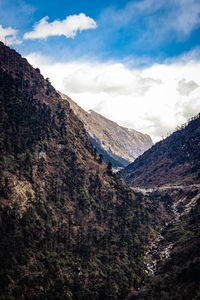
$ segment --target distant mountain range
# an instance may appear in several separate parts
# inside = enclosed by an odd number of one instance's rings
[[[124,167],[135,160],[137,157],[150,148],[153,144],[151,138],[146,134],[141,133],[133,129],[130,129],[123,127],[92,110],[88,112],[85,111],[66,95],[60,93],[63,99],[65,99],[69,102],[72,109],[77,116],[83,123],[89,138],[94,147],[97,149],[98,153],[103,155],[103,159],[107,164],[110,160],[114,167]]]
[[[164,140],[157,143],[150,149],[123,170],[121,171],[121,175],[125,182],[131,186],[147,187],[155,187],[167,184],[192,184],[200,181],[200,113],[196,117],[192,118],[188,124],[181,127],[175,132]]]

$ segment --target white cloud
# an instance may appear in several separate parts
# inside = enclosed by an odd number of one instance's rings
[[[199,46],[194,47],[194,48],[187,52],[183,52],[178,58],[178,63],[180,64],[187,64],[187,62],[193,62],[200,61],[200,46]],[[170,64],[177,63],[177,57],[173,57],[165,60],[166,65],[167,64]]]
[[[64,35],[67,38],[74,38],[79,30],[81,33],[81,31],[91,29],[95,29],[97,26],[96,22],[91,18],[87,16],[83,13],[78,14],[80,15],[74,15],[68,16],[62,21],[56,20],[52,22],[48,22],[49,17],[47,16],[42,19],[37,23],[35,24],[34,29],[32,32],[28,32],[24,34],[24,39],[42,39],[46,38],[50,36],[60,35]]]
[[[181,113],[184,117],[186,119],[190,118],[192,116],[196,115],[198,111],[199,113],[200,111],[200,100],[199,95],[194,98],[193,98],[189,101],[185,101],[181,107],[179,107],[179,109],[181,112]]]
[[[171,25],[174,29],[181,32],[186,35],[190,34],[191,31],[200,25],[200,2],[196,0],[176,0],[174,5],[177,5],[177,9],[175,17]]]
[[[177,91],[181,94],[179,95],[186,96],[184,95],[189,96],[189,94],[193,92],[195,89],[199,87],[199,86],[195,81],[191,80],[187,82],[186,81],[184,77],[183,79],[181,79],[178,83]]]
[[[117,9],[114,7],[109,7],[102,12],[99,22],[103,25],[105,22],[105,35],[107,30],[111,35],[113,31],[119,30],[122,28],[132,30],[132,34],[134,38],[133,45],[139,47],[143,46],[152,48],[159,44],[164,43],[168,40],[178,39],[181,40],[185,40],[189,35],[189,34],[200,26],[200,4],[199,0],[143,0],[139,1],[130,1],[121,9]]]
[[[10,45],[13,44],[20,44],[21,42],[17,37],[18,32],[15,28],[14,30],[12,27],[3,28],[0,24],[0,40],[6,44]]]
[[[183,62],[178,60],[174,61],[170,64],[156,64],[141,70],[133,70],[121,63],[112,63],[114,62],[102,63],[77,62],[69,63],[53,63],[45,58],[38,54],[31,54],[26,58],[36,67],[38,65],[45,77],[49,77],[53,85],[59,90],[70,96],[70,97],[86,110],[93,109],[105,116],[115,121],[124,126],[131,127],[135,129],[151,135],[155,141],[160,139],[179,125],[187,121],[188,118],[200,112],[200,61],[191,61]],[[185,80],[182,84],[186,84],[188,91],[181,94],[177,89],[183,79],[183,75]],[[195,88],[193,82],[196,83]]]

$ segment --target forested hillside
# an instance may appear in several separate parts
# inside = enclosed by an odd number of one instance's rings
[[[83,126],[71,110],[68,102],[60,97],[47,79],[43,79],[39,69],[34,69],[19,54],[0,43],[0,231],[0,299],[53,299],[125,299],[129,292],[135,290],[145,277],[143,256],[149,240],[153,239],[161,224],[164,207],[162,203],[144,202],[142,196],[136,194],[123,184],[102,161],[92,146],[86,134]],[[152,216],[155,211],[160,211],[159,217]]]
[[[60,96],[52,86],[48,79],[44,79],[39,69],[34,69],[23,57],[0,42],[0,237],[0,300],[50,299],[54,300],[75,299],[93,300],[122,299],[199,299],[199,273],[199,193],[199,114],[186,126],[151,148],[126,169],[131,172],[134,165],[134,184],[152,189],[131,189],[122,183],[118,176],[112,173],[111,165],[106,165],[90,142],[83,125],[70,108],[68,101]]]
[[[152,187],[160,186],[164,184],[181,184],[179,185],[198,183],[200,182],[200,113],[186,125],[184,125],[164,140],[159,142],[123,170],[121,174],[125,182],[131,186]]]

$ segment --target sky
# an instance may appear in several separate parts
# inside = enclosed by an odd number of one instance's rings
[[[0,0],[0,40],[21,53],[35,67],[39,67],[43,75],[49,78],[54,87],[69,96],[78,104],[86,110],[94,110],[123,126],[149,134],[155,142],[166,136],[178,126],[186,122],[190,118],[200,112],[200,0],[137,0],[132,1],[112,0],[75,0],[71,1],[63,0]]]

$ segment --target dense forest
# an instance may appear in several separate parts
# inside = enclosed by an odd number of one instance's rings
[[[162,221],[162,213],[156,218],[151,215],[157,210],[163,211],[163,205],[155,203],[148,205],[141,196],[136,194],[123,184],[102,161],[101,157],[92,146],[86,134],[83,126],[71,110],[67,101],[62,99],[51,85],[48,79],[43,79],[39,69],[34,69],[19,54],[0,43],[0,198],[0,299],[55,299],[124,299],[132,291],[138,287],[145,277],[145,270],[143,258],[146,245],[156,235]]]

